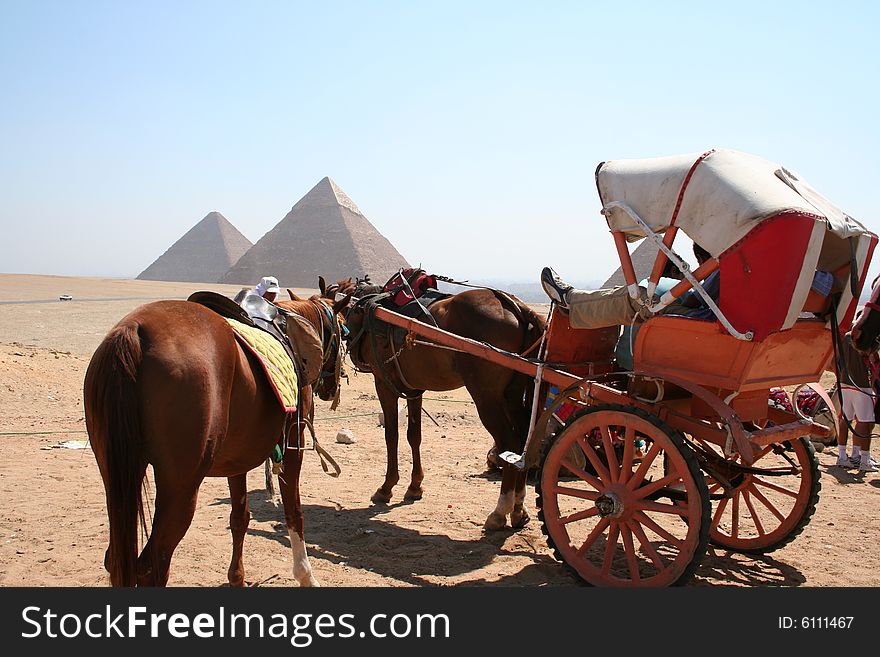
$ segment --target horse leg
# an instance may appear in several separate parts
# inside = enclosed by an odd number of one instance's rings
[[[522,451],[529,429],[530,417],[531,395],[528,386],[534,383],[520,375],[514,375],[505,390],[504,397],[505,412],[512,427],[513,431],[508,449],[518,452]],[[516,529],[522,528],[529,522],[530,518],[523,505],[526,492],[527,471],[517,473],[514,486],[514,506],[510,516],[511,526]]]
[[[304,538],[304,518],[301,504],[299,483],[303,454],[302,449],[290,448],[285,451],[283,463],[283,471],[279,478],[279,485],[292,551],[294,577],[302,587],[320,586],[313,575],[307,553]],[[301,434],[299,444],[303,445],[304,438]]]
[[[228,572],[228,581],[232,587],[244,587],[243,545],[245,536],[251,516],[248,506],[247,487],[247,473],[228,478],[228,483],[231,503],[230,520],[233,547],[231,560]]]
[[[385,428],[386,456],[386,472],[385,479],[382,485],[371,497],[372,503],[387,503],[392,499],[393,487],[399,482],[398,459],[398,445],[399,437],[397,403],[399,398],[392,390],[377,379],[375,385],[383,413]]]
[[[484,529],[488,531],[497,531],[505,528],[506,524],[506,516],[513,512],[515,505],[515,482],[518,472],[514,466],[505,464],[502,468],[502,478],[500,495],[495,509],[488,517],[484,524]]]
[[[174,551],[191,524],[195,511],[200,480],[191,488],[169,487],[162,482],[157,473],[155,510],[150,536],[137,560],[137,586],[166,586],[169,576],[171,559]]]
[[[412,467],[411,482],[404,496],[405,500],[420,500],[423,494],[422,483],[424,474],[421,463],[420,446],[422,437],[421,430],[422,395],[408,399],[407,404],[408,415],[407,424],[407,439],[411,449],[412,457]]]
[[[516,529],[524,527],[529,521],[530,517],[523,505],[526,492],[527,471],[517,473],[515,480],[514,493],[514,502],[513,509],[510,514],[511,526]]]
[[[497,376],[490,380],[485,374],[483,379],[475,376],[466,378],[466,386],[474,401],[482,423],[494,439],[497,453],[518,449],[521,428],[514,421],[514,416],[510,408],[512,395],[508,388],[510,381]],[[506,525],[506,516],[514,511],[516,501],[517,477],[521,473],[511,465],[502,464],[502,475],[501,490],[496,508],[487,518],[484,524],[484,529],[491,531],[503,529]],[[511,518],[514,527],[521,527],[518,523],[524,523],[522,512]],[[521,500],[524,499],[524,480]]]

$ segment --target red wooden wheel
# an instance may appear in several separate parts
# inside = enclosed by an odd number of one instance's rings
[[[683,583],[695,570],[707,548],[710,504],[706,485],[695,457],[680,434],[646,412],[618,405],[603,405],[589,408],[573,418],[550,440],[545,448],[537,489],[539,514],[549,544],[558,558],[589,584],[607,586],[665,586]],[[578,467],[569,456],[572,447],[583,454],[585,465]]]
[[[794,539],[808,523],[815,510],[821,485],[819,468],[812,443],[804,437],[778,445],[767,446],[757,452],[753,467],[779,472],[779,476],[766,474],[746,474],[729,496],[713,500],[710,540],[714,544],[734,551],[750,553],[767,553],[782,547]],[[724,492],[720,484],[710,479],[708,483],[710,496],[717,497]]]

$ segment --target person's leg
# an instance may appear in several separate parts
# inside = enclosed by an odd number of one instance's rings
[[[837,465],[843,467],[850,467],[846,449],[849,431],[849,423],[854,417],[854,410],[852,402],[852,391],[847,388],[842,388],[841,392],[842,396],[841,412],[838,418],[838,430],[837,434],[838,448],[838,456]]]
[[[857,421],[854,428],[853,449],[850,458],[851,464],[863,472],[872,472],[877,471],[877,465],[871,460],[870,451],[871,433],[875,422],[873,397],[871,389],[863,389],[854,392],[854,414]]]

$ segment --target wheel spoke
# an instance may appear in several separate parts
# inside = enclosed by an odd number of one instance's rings
[[[565,460],[560,464],[574,475],[597,490],[603,490],[605,487],[598,478],[586,472]]]
[[[621,534],[623,541],[628,566],[632,580],[637,583],[640,579],[640,576],[637,557],[634,546],[631,532],[627,523],[623,522],[621,525]]]
[[[789,489],[783,487],[775,484],[773,484],[758,477],[753,477],[753,482],[785,495],[787,495],[794,498],[798,498],[798,493]]]
[[[732,505],[731,534],[734,539],[738,536],[739,516],[739,506],[740,492],[735,490]]]
[[[642,524],[646,526],[656,534],[670,543],[680,550],[683,549],[684,544],[683,541],[678,539],[658,524],[648,516],[640,511],[636,511],[633,516]]]
[[[710,495],[722,487],[720,483],[715,482],[708,490],[708,491]]]
[[[553,493],[565,495],[591,501],[596,501],[600,495],[600,493],[595,491],[588,491],[560,486],[551,487],[551,492]]]
[[[767,498],[752,484],[751,490],[752,494],[766,506],[776,517],[781,522],[785,522],[785,516]]]
[[[684,517],[689,515],[689,508],[686,506],[681,506],[673,504],[664,504],[656,502],[642,500],[638,505],[641,510],[661,513],[678,515]]]
[[[601,519],[593,529],[582,544],[575,553],[577,557],[581,557],[605,530],[610,525],[610,519],[606,517]]]
[[[640,485],[646,475],[649,468],[654,460],[660,452],[662,448],[659,442],[653,442],[653,444],[640,465],[640,466],[631,479],[628,480],[626,484],[629,489],[633,490]]]
[[[617,542],[619,531],[619,522],[611,522],[608,540],[606,544],[603,564],[602,569],[602,574],[607,576],[610,572],[617,546]]]
[[[632,473],[632,469],[634,453],[635,429],[631,425],[627,425],[625,433],[623,457],[621,462],[619,483],[626,483]]]
[[[657,491],[662,489],[676,482],[681,480],[681,475],[674,473],[640,488],[634,492],[634,497],[637,499],[642,499]]]
[[[747,490],[743,490],[743,499],[745,502],[755,526],[759,536],[764,536],[766,533],[756,512],[750,496]]]
[[[602,463],[594,449],[586,438],[579,435],[577,439],[586,457],[596,471],[599,478],[603,484],[608,485],[612,483],[608,469]]]
[[[598,507],[591,507],[591,508],[571,514],[567,516],[563,516],[559,518],[560,524],[566,524],[577,521],[586,519],[598,515]]]
[[[616,483],[620,473],[620,468],[614,448],[610,433],[610,427],[603,424],[600,428],[606,459],[608,466],[612,483]]]
[[[662,571],[666,567],[662,559],[648,539],[644,531],[639,523],[633,519],[627,523],[631,530],[637,537],[642,547],[658,570]]]
[[[722,517],[727,504],[730,498],[725,497],[721,499],[713,517],[711,526],[711,530],[716,530]]]

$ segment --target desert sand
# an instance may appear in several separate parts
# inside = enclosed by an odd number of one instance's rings
[[[338,408],[331,413],[328,403],[317,401],[316,428],[320,440],[343,468],[338,480],[325,475],[314,452],[307,453],[302,478],[307,546],[316,578],[325,586],[580,586],[580,582],[554,559],[535,516],[533,488],[530,484],[525,505],[534,519],[523,530],[485,534],[481,525],[497,500],[498,478],[485,472],[485,456],[492,443],[465,391],[426,394],[425,408],[439,424],[423,419],[424,499],[404,503],[405,475],[390,505],[373,505],[369,497],[382,481],[385,464],[383,430],[378,424],[379,407],[370,375],[351,372]],[[91,450],[55,448],[64,441],[85,440],[81,383],[92,353],[108,329],[133,308],[153,300],[184,297],[201,288],[231,294],[233,286],[0,274],[0,500],[0,586],[106,586],[109,580],[102,564],[107,541],[107,522],[102,483]],[[690,586],[880,586],[880,556],[873,547],[880,535],[880,477],[834,467],[835,453],[830,449],[819,455],[822,487],[817,513],[801,535],[789,545],[762,558],[710,549]],[[170,585],[176,586],[224,586],[232,542],[228,531],[229,497],[225,479],[207,479],[202,486],[195,520],[173,557]],[[262,469],[249,474],[251,522],[245,541],[246,582],[254,586],[293,586],[289,544],[279,499],[266,499]],[[341,428],[351,429],[357,442],[345,446],[334,441]],[[401,446],[401,473],[409,472],[409,453],[404,439]],[[69,301],[58,300],[63,293],[74,297]]]

